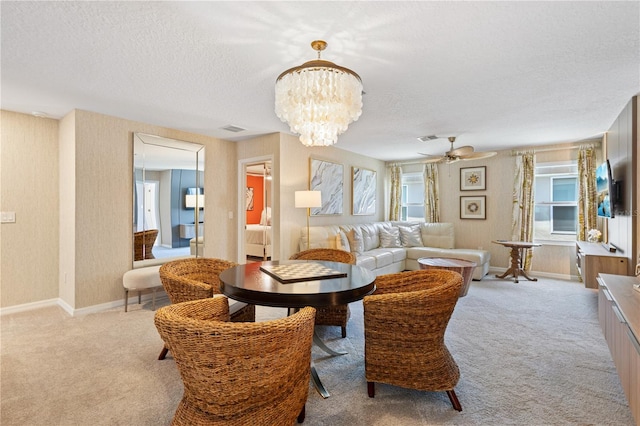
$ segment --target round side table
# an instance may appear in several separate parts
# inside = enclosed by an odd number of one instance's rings
[[[463,278],[463,284],[460,293],[460,298],[467,294],[474,270],[477,265],[475,262],[454,258],[426,257],[424,258],[419,258],[418,261],[421,269],[442,269],[451,270],[460,273]]]

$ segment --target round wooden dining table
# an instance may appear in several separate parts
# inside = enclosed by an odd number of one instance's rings
[[[375,275],[372,271],[356,265],[334,262],[311,260],[287,260],[283,261],[271,261],[242,264],[226,270],[220,274],[220,289],[223,294],[232,299],[251,304],[266,306],[289,308],[290,311],[308,306],[317,307],[346,304],[360,300],[375,291]],[[326,398],[330,395],[322,383],[313,364],[311,370],[312,380],[320,395]],[[346,352],[337,352],[328,347],[314,331],[314,343],[323,350],[332,355],[344,355]]]

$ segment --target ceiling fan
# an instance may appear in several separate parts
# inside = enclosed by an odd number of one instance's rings
[[[454,149],[453,144],[456,138],[454,137],[447,137],[451,145],[450,150],[446,152],[441,156],[437,156],[420,153],[419,154],[429,157],[423,162],[428,163],[436,163],[440,162],[451,163],[461,160],[466,161],[491,157],[497,154],[497,152],[475,152],[473,146],[464,146]]]

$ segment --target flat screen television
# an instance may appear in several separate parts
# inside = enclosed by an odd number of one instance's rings
[[[609,160],[607,160],[596,169],[596,181],[597,203],[597,214],[599,217],[612,218],[614,217],[614,203],[615,201],[613,195],[615,194],[614,187],[614,183]]]
[[[204,188],[197,188],[186,188],[185,201],[185,209],[194,209],[197,203],[199,209],[204,209]]]

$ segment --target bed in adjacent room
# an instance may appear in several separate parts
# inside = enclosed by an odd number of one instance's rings
[[[259,224],[246,224],[245,231],[245,247],[246,255],[249,256],[263,258],[270,258],[272,255],[272,246],[271,237],[272,233],[271,220],[271,209],[267,207],[266,212],[264,209],[261,215],[261,219]]]

